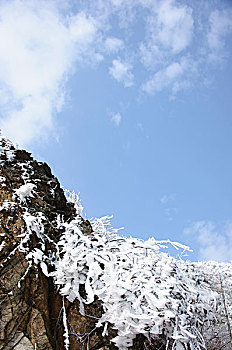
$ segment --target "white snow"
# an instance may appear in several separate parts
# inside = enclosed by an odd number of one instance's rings
[[[10,150],[6,151],[6,156],[8,161],[12,161],[15,157],[15,151],[13,150]]]
[[[64,301],[64,297],[63,300],[63,318],[64,334],[64,339],[65,349],[68,350],[69,350],[69,343],[68,328],[67,322],[66,311]]]
[[[35,184],[31,183],[27,183],[21,186],[17,189],[14,190],[16,194],[20,199],[21,201],[25,202],[25,201],[27,197],[33,197],[33,191],[36,186]]]
[[[5,241],[3,241],[0,245],[0,251],[4,248],[5,244]]]
[[[14,159],[15,155],[15,148],[12,142],[8,139],[1,135],[0,136],[0,156],[4,154],[5,154],[6,158],[6,160],[11,161]],[[5,161],[1,161],[2,163]]]
[[[83,207],[82,206],[80,202],[79,195],[79,194],[77,195],[74,191],[70,191],[66,189],[64,189],[64,191],[67,201],[74,204],[74,207],[76,210],[77,215],[81,215],[82,216]]]
[[[31,176],[34,172],[32,166],[31,166],[29,161],[28,161],[24,163],[20,163],[19,165],[21,168],[22,172],[23,172],[21,176],[25,183],[30,182],[27,180],[29,180]]]
[[[10,208],[14,208],[15,204],[16,203],[6,200],[4,200],[4,201],[0,207],[0,211],[5,210],[3,209],[9,210]]]
[[[6,177],[0,176],[0,182],[5,182],[6,179],[4,178]]]

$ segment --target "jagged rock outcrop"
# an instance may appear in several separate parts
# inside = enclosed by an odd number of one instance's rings
[[[8,139],[0,138],[0,223],[1,227],[0,236],[0,337],[0,349],[9,350],[13,349],[18,350],[62,350],[66,348],[64,335],[63,310],[63,298],[58,292],[51,277],[43,271],[40,264],[29,258],[30,252],[42,251],[46,257],[56,252],[55,245],[59,240],[64,230],[59,225],[56,218],[61,217],[65,223],[71,221],[76,214],[76,210],[73,204],[67,202],[64,192],[61,188],[57,178],[53,176],[47,164],[35,161],[29,152],[15,148]],[[79,303],[76,299],[72,304],[67,299],[64,301],[69,331],[69,346],[70,350],[85,349],[117,349],[109,340],[118,333],[110,328],[108,336],[102,336],[102,327],[96,328],[95,325],[102,313],[102,305],[99,299],[84,307],[86,316],[81,315],[79,311]],[[84,234],[91,234],[91,224],[86,220],[81,219],[81,229]],[[141,345],[145,340],[139,336],[135,341],[133,349],[142,349]],[[38,231],[39,226],[46,236],[46,242]],[[48,272],[52,272],[52,266],[50,266]],[[33,224],[33,217],[37,223]],[[29,239],[24,238],[29,235]]]
[[[27,274],[29,263],[19,246],[27,228],[23,216],[25,212],[22,203],[15,201],[15,191],[25,184],[25,180],[36,186],[36,190],[27,202],[27,212],[33,216],[39,212],[41,215],[46,233],[53,243],[58,242],[62,231],[57,225],[57,214],[61,215],[65,221],[70,221],[75,213],[74,206],[67,201],[58,181],[52,174],[47,164],[35,161],[28,152],[21,150],[16,150],[8,140],[2,139],[1,144],[2,149],[0,174],[2,178],[0,190],[0,206],[4,205],[0,213],[1,231],[1,238],[0,267],[1,280],[0,291],[1,302],[0,307],[0,349],[44,349],[64,349],[62,313],[62,297],[57,291],[51,278],[44,275],[38,265],[31,266]],[[77,335],[88,334],[94,327],[94,319],[81,316],[75,303],[71,304],[66,301],[66,307],[70,324],[73,329],[73,337],[70,337],[70,348],[76,349],[81,348],[84,342],[78,347]],[[88,339],[91,349],[97,349],[105,344],[102,337],[93,333]],[[29,250],[40,249],[42,243],[32,229],[29,244]],[[101,311],[101,305],[96,301],[88,310],[89,314],[97,317]],[[44,251],[47,255],[54,250],[47,240]],[[84,230],[89,226],[83,221]]]

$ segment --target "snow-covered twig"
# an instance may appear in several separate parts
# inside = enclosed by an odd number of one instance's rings
[[[69,350],[69,335],[68,330],[67,319],[65,305],[64,300],[64,296],[63,299],[63,318],[64,334],[64,341],[65,349],[68,350]]]

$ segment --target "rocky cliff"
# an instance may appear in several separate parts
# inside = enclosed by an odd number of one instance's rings
[[[54,246],[59,240],[63,231],[57,224],[57,215],[62,216],[64,221],[69,221],[77,214],[73,204],[68,203],[57,179],[53,176],[49,167],[44,163],[36,162],[27,151],[18,150],[7,140],[1,139],[1,163],[0,174],[1,178],[0,197],[1,212],[0,216],[1,228],[0,270],[1,276],[0,294],[1,301],[0,312],[1,316],[0,331],[0,349],[12,349],[64,349],[64,328],[62,318],[62,298],[54,284],[51,277],[46,276],[42,271],[40,265],[33,262],[25,256],[38,249],[48,256],[56,251]],[[102,347],[106,344],[101,335],[101,330],[98,330],[85,339],[84,335],[89,333],[94,327],[95,319],[91,317],[84,317],[79,314],[77,304],[66,302],[66,310],[70,326],[73,330],[73,334],[70,338],[70,349],[81,349],[88,339],[90,349],[97,349]],[[87,313],[97,317],[101,312],[101,304],[97,301],[88,307]],[[82,226],[85,231],[91,233],[91,227],[83,219]],[[39,236],[38,231],[42,226],[47,238],[46,240]],[[27,216],[31,222],[26,221]],[[17,194],[17,189],[22,189]],[[29,234],[29,239],[24,238]],[[34,193],[29,196],[31,190]]]
[[[205,279],[203,270],[190,264],[179,263],[167,255],[159,252],[161,244],[153,240],[147,242],[120,237],[109,225],[106,217],[91,223],[81,217],[81,208],[77,196],[63,191],[47,164],[35,161],[29,153],[20,149],[16,149],[10,141],[1,136],[0,141],[0,309],[0,349],[9,350],[38,350],[119,349],[123,350],[160,349],[202,349],[205,345],[202,335],[202,326],[205,321],[212,322],[218,294]],[[227,278],[231,281],[231,264],[227,264],[225,269]]]

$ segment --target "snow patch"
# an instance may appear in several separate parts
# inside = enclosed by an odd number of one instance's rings
[[[17,188],[19,189],[14,190],[16,194],[20,199],[23,202],[25,202],[27,197],[33,197],[33,192],[36,185],[32,183],[27,183]]]
[[[5,241],[3,241],[0,245],[0,251],[4,248],[5,244]]]
[[[12,142],[8,139],[1,135],[0,136],[0,156],[4,156],[5,155],[7,161],[12,161],[14,159],[15,155],[15,148]],[[4,163],[4,160],[1,160],[1,163]]]
[[[4,201],[0,207],[0,211],[4,210],[8,210],[14,207],[15,205],[15,203],[8,200],[4,200]]]

